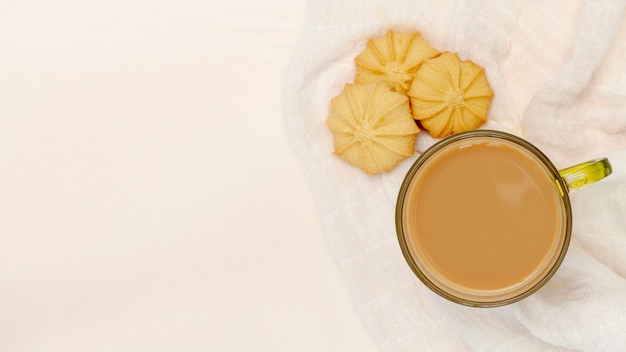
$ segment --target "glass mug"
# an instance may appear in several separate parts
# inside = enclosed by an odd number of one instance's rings
[[[598,159],[573,166],[559,171],[541,151],[525,140],[507,133],[488,130],[475,130],[450,136],[433,145],[418,158],[408,172],[400,189],[396,207],[396,230],[404,257],[415,274],[430,290],[451,301],[473,307],[496,307],[519,301],[537,291],[554,275],[564,258],[570,241],[572,217],[568,192],[608,176],[611,172],[611,166],[607,159]]]

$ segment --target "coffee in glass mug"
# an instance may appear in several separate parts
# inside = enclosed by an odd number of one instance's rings
[[[525,140],[503,132],[487,130],[477,130],[453,135],[435,144],[419,157],[408,172],[401,187],[396,208],[396,228],[402,252],[410,267],[424,284],[438,294],[454,302],[470,306],[485,307],[500,306],[518,301],[537,291],[553,276],[565,256],[571,236],[572,217],[568,192],[605,177],[611,173],[611,167],[607,159],[594,160],[559,171],[541,151]]]

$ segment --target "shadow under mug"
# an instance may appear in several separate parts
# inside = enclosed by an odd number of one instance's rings
[[[407,263],[420,280],[431,290],[452,302],[475,307],[496,307],[516,302],[536,292],[554,275],[566,255],[571,236],[572,216],[568,193],[608,176],[612,170],[608,159],[599,159],[579,164],[559,171],[540,150],[525,140],[504,132],[488,130],[475,130],[450,136],[433,145],[418,158],[408,172],[400,189],[396,207],[396,229],[400,246]]]

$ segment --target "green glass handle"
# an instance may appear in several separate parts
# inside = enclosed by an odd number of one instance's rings
[[[588,184],[591,184],[604,178],[612,173],[612,167],[607,158],[600,158],[572,166],[559,171],[561,176],[567,185],[570,191],[579,189]]]

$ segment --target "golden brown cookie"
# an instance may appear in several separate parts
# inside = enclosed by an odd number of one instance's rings
[[[334,153],[347,161],[351,164],[361,168],[370,174],[390,171],[400,162],[413,154],[416,137],[419,131],[411,115],[408,97],[402,94],[392,92],[388,86],[381,82],[364,85],[356,84],[347,84],[342,93],[332,99],[330,112],[326,122],[332,133],[335,147]]]
[[[431,136],[438,138],[469,130],[475,129],[487,121],[487,114],[493,95],[492,91],[481,67],[470,61],[461,61],[456,53],[445,52],[441,56],[424,61],[412,83],[408,94],[411,100],[412,112],[414,119],[419,120],[422,126],[430,132]]]
[[[355,84],[364,84],[382,81],[388,84],[393,91],[406,94],[417,71],[424,60],[438,56],[440,52],[425,42],[419,32],[403,33],[389,31],[382,37],[370,39],[364,51],[355,58],[356,70]]]

